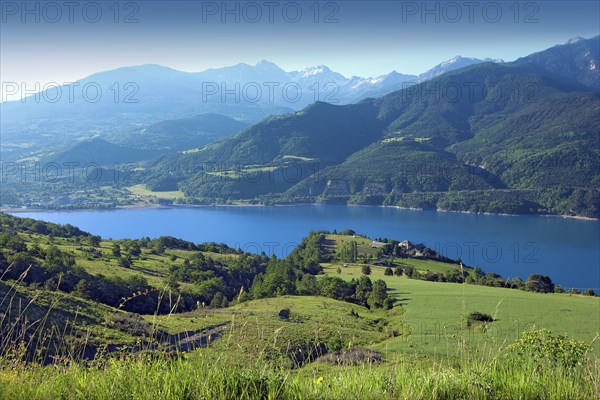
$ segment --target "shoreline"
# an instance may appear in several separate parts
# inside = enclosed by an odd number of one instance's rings
[[[573,219],[584,221],[600,221],[600,218],[591,217],[555,214],[519,214],[497,213],[486,213],[466,211],[440,209],[430,210],[419,208],[403,207],[391,205],[348,204],[307,203],[273,204],[252,204],[248,203],[232,204],[175,204],[169,205],[147,204],[117,206],[113,208],[98,209],[90,208],[57,209],[29,208],[0,208],[0,212],[13,214],[46,212],[50,213],[57,212],[105,211],[124,210],[159,209],[196,208],[235,207],[281,207],[310,206],[331,205],[353,207],[370,207],[391,208],[403,210],[418,211],[431,211],[449,213],[456,213],[474,215],[517,217],[523,216],[547,217]]]

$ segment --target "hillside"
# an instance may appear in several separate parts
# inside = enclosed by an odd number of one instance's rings
[[[309,177],[315,170],[315,166],[339,163],[346,157],[377,139],[381,134],[378,124],[372,124],[376,117],[375,110],[368,103],[346,106],[336,106],[320,102],[314,104],[299,112],[269,118],[217,144],[207,146],[196,151],[192,150],[167,156],[152,163],[148,173],[148,182],[151,189],[156,186],[176,188],[176,183],[183,180],[182,185],[191,188],[183,191],[188,195],[225,198],[230,197],[243,198],[273,192],[284,192],[296,181]],[[227,179],[231,173],[240,179]],[[167,179],[172,186],[165,186],[162,182]],[[286,166],[291,166],[292,170],[288,171]]]
[[[157,390],[155,373],[179,385],[169,389],[175,399],[185,394],[180,384],[192,376],[218,389],[208,389],[197,382],[185,383],[204,398],[222,398],[223,395],[256,398],[266,393],[301,393],[300,397],[318,397],[323,383],[343,399],[355,389],[381,393],[381,398],[390,398],[389,388],[408,397],[426,398],[432,388],[416,384],[429,375],[457,374],[455,382],[433,380],[430,383],[453,393],[478,394],[478,398],[511,397],[526,390],[544,396],[550,393],[589,396],[595,375],[587,371],[599,349],[594,340],[600,321],[595,311],[600,306],[599,298],[570,293],[536,293],[543,282],[531,277],[526,283],[506,280],[492,273],[484,274],[479,268],[469,268],[417,243],[378,238],[374,241],[351,231],[311,232],[285,260],[246,254],[215,243],[193,244],[172,237],[104,240],[71,226],[0,215],[0,390],[11,397],[46,398],[76,381],[81,393],[113,393],[118,385],[145,396]],[[561,341],[552,353],[533,348],[546,363],[577,362],[566,370],[531,368],[518,352],[521,337],[539,337],[543,344]],[[467,385],[476,376],[486,376],[493,388],[486,397]],[[474,314],[489,318],[486,323],[470,319]],[[362,380],[372,381],[370,388],[360,389]],[[458,373],[464,367],[476,375]]]
[[[597,135],[600,95],[588,86],[589,74],[574,75],[568,72],[583,65],[575,55],[585,52],[587,61],[598,59],[591,49],[599,42],[599,37],[549,49],[512,63],[481,63],[443,74],[436,78],[377,99],[368,99],[355,105],[341,106],[316,103],[299,112],[269,118],[220,143],[165,157],[149,165],[145,180],[150,188],[181,189],[188,197],[197,199],[252,200],[271,202],[335,201],[505,213],[556,213],[598,217],[600,143]],[[559,65],[553,62],[559,49],[564,61]]]
[[[385,331],[392,329],[402,332],[415,319],[398,319],[400,315],[417,316],[425,303],[453,306],[466,301],[481,308],[488,303],[478,297],[489,295],[492,302],[505,298],[521,302],[523,311],[543,300],[547,307],[592,308],[597,300],[580,296],[531,293],[561,290],[536,281],[507,280],[498,275],[448,259],[421,244],[383,239],[372,240],[351,231],[336,233],[312,232],[284,260],[245,253],[215,243],[195,244],[170,237],[112,240],[104,240],[76,228],[1,215],[0,260],[3,299],[3,321],[38,320],[46,314],[45,323],[63,331],[71,330],[73,338],[79,337],[88,327],[96,345],[105,336],[112,342],[126,344],[142,333],[147,337],[149,346],[167,340],[166,334],[202,332],[228,323],[232,314],[261,311],[270,319],[276,307],[285,308],[282,300],[263,300],[284,295],[303,295],[288,302],[293,316],[308,323],[329,324],[338,318],[309,316],[310,312],[301,307],[318,307],[324,301],[312,296],[326,296],[331,307],[358,310],[381,323],[367,321],[363,329],[369,332],[372,323]],[[595,325],[594,321],[572,324],[568,318],[560,321],[547,318],[547,312],[532,309],[520,315],[526,323],[536,323],[589,340]],[[375,345],[386,340],[375,329],[366,343],[354,336],[352,342]],[[464,318],[473,306],[456,310],[446,318]],[[446,294],[427,299],[426,294],[440,290]],[[145,315],[146,323],[125,312]],[[25,310],[16,306],[25,302],[33,305]],[[408,296],[413,289],[419,292]]]
[[[534,63],[549,71],[562,77],[580,83],[596,90],[600,89],[600,67],[598,63],[600,55],[600,41],[598,36],[590,39],[584,39],[579,37],[572,39],[566,44],[557,45],[544,51],[532,54],[516,61],[518,63]]]
[[[247,124],[220,114],[201,114],[193,117],[162,121],[142,128],[136,129],[110,136],[110,140],[118,144],[139,149],[159,151],[161,154],[189,149],[202,146],[238,132],[247,126]]]
[[[127,147],[112,143],[105,140],[96,138],[78,143],[71,147],[62,150],[57,150],[44,156],[42,160],[43,164],[54,163],[58,165],[76,165],[76,167],[82,167],[88,165],[106,165],[118,163],[132,163],[157,157],[160,153],[156,151],[148,150],[137,147]]]

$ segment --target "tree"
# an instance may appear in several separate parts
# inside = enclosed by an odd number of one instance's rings
[[[37,221],[33,224],[32,229],[35,233],[42,234],[48,234],[49,232],[47,227],[45,223],[40,221]]]
[[[250,291],[254,299],[258,299],[261,298],[266,297],[266,295],[263,289],[264,275],[265,274],[260,273],[254,276],[252,285]]]
[[[15,253],[23,252],[27,252],[27,246],[25,242],[17,235],[11,235],[7,233],[0,233],[0,246],[11,250]]]
[[[358,303],[363,305],[367,305],[367,300],[372,290],[372,283],[369,277],[363,274],[359,279],[356,285],[354,296]]]
[[[213,297],[210,303],[210,306],[213,308],[221,308],[224,297],[222,293],[221,292],[217,292]]]
[[[389,310],[392,309],[396,300],[395,298],[388,297],[387,296],[383,302],[383,307],[385,310]]]
[[[114,257],[121,257],[121,249],[119,244],[118,243],[114,243],[113,246],[112,253]]]
[[[352,241],[343,243],[340,249],[340,258],[345,262],[352,262],[352,263],[356,262],[358,255],[358,246],[356,241]]]
[[[362,268],[362,274],[366,275],[370,275],[371,273],[371,269],[369,265],[363,265]]]
[[[392,276],[393,274],[392,268],[388,267],[384,270],[384,275],[388,276]]]
[[[522,290],[525,288],[525,284],[523,280],[519,277],[516,277],[511,280],[511,286],[514,288]]]
[[[564,293],[564,289],[559,285],[555,285],[554,292],[555,293]]]
[[[444,276],[444,277],[447,282],[462,283],[464,278],[463,274],[459,269],[455,268],[447,272]]]
[[[226,290],[226,286],[223,280],[223,278],[219,277],[214,277],[216,278],[211,278],[198,283],[197,288],[199,294],[203,297],[203,301],[210,301],[218,292],[222,292]]]
[[[274,257],[272,257],[268,264],[262,285],[262,289],[265,297],[277,296],[291,294],[295,294],[295,280],[296,282],[295,270],[290,266],[283,262],[278,260]]]
[[[313,275],[305,274],[300,276],[296,283],[296,290],[299,294],[304,295],[319,295],[320,291],[318,283],[316,277]]]
[[[481,284],[483,283],[485,279],[485,275],[483,271],[480,267],[476,266],[477,267],[473,268],[469,274],[466,279],[466,283],[473,284]]]
[[[132,256],[136,257],[140,256],[141,252],[141,249],[139,245],[135,244],[129,249],[129,254]]]
[[[322,267],[318,262],[313,259],[308,259],[301,268],[302,272],[303,272],[314,275],[318,274],[322,272]]]
[[[387,286],[383,280],[378,280],[373,283],[373,287],[367,301],[368,306],[372,309],[377,308],[382,308],[383,304],[387,297]]]
[[[595,296],[595,291],[592,289],[590,288],[586,290],[581,294],[588,296]]]
[[[401,276],[403,275],[403,271],[402,267],[399,266],[395,268],[394,274],[397,276]]]
[[[545,293],[550,293],[554,291],[555,286],[552,281],[548,276],[537,274],[533,274],[528,277],[527,283],[526,281],[525,285],[525,289],[529,291]]]
[[[165,243],[164,245],[164,240],[159,240],[164,238],[161,237],[158,241],[155,242],[153,247],[154,247],[153,251],[157,254],[162,254],[165,252],[166,248]]]
[[[75,259],[73,255],[68,253],[63,252],[53,245],[51,245],[46,249],[45,254],[45,258],[44,267],[49,271],[53,273],[65,272],[72,268],[75,264]]]
[[[338,277],[327,276],[320,280],[321,295],[338,300],[349,301],[352,299],[355,289],[353,284],[349,283]]]
[[[124,256],[119,258],[119,266],[123,268],[130,268],[131,266],[131,261],[129,257],[126,257]]]
[[[91,235],[87,237],[86,240],[89,246],[93,247],[97,247],[99,246],[101,241],[101,237],[96,235]]]

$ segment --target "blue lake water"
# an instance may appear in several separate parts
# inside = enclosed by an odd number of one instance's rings
[[[246,251],[274,253],[281,257],[289,253],[310,230],[340,230],[349,228],[373,238],[384,237],[423,243],[451,258],[460,257],[467,266],[479,265],[486,271],[492,271],[509,278],[519,276],[525,279],[532,273],[547,274],[557,283],[566,288],[600,288],[600,222],[557,217],[484,215],[362,206],[306,205],[302,206],[246,207],[216,207],[149,209],[124,209],[105,211],[42,212],[20,213],[14,215],[61,223],[68,223],[105,238],[133,238],[169,235],[195,242],[221,242]]]

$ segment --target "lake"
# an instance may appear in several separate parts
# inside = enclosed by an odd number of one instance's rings
[[[479,265],[486,271],[496,272],[507,278],[519,276],[525,279],[532,273],[548,274],[555,282],[566,288],[600,288],[600,222],[548,216],[507,216],[412,210],[364,206],[302,205],[297,206],[247,207],[218,207],[123,209],[101,211],[27,212],[14,215],[61,223],[68,223],[105,238],[136,238],[169,235],[195,242],[215,241],[253,253],[264,252],[282,257],[289,253],[310,230],[335,230],[350,229],[373,238],[384,237],[422,243],[451,258],[459,257],[469,266]]]

